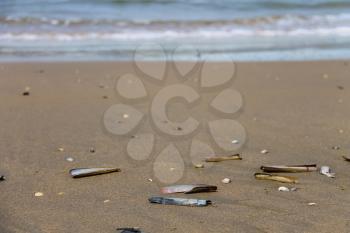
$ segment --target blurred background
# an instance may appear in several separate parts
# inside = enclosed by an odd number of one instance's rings
[[[172,50],[176,47],[186,45],[189,49],[183,48],[176,54],[175,59],[184,60],[192,60],[196,55],[190,47],[200,50],[201,56],[214,60],[225,60],[229,58],[239,61],[296,60],[343,59],[350,58],[350,0],[194,0],[63,0],[0,0],[0,61],[26,60],[131,60],[136,46],[149,42],[159,43],[167,50]],[[149,47],[147,59],[158,60],[162,53],[155,48]]]

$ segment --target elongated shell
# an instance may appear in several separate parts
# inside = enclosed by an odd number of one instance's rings
[[[236,154],[228,156],[216,157],[211,157],[206,159],[205,162],[218,162],[230,160],[242,160],[242,156],[241,158],[240,154]]]
[[[79,178],[83,177],[99,175],[104,174],[115,172],[119,172],[121,170],[118,168],[77,168],[70,170],[70,175],[74,178]]]
[[[189,206],[199,206],[197,207],[206,206],[212,203],[211,202],[210,200],[191,199],[180,198],[176,198],[168,197],[170,198],[162,197],[151,197],[150,199],[149,197],[149,202],[152,203],[159,204],[170,205]]]
[[[343,156],[344,160],[350,162],[350,157]]]
[[[279,165],[265,166],[261,166],[261,168],[259,168],[265,172],[289,172],[293,173],[298,172],[305,172],[316,171],[317,169],[317,165],[315,164],[312,164],[308,165]]]
[[[196,184],[194,185],[175,185],[161,188],[161,192],[165,194],[174,193],[184,193],[186,194],[204,192],[213,192],[217,190],[217,186],[202,184]]]
[[[288,176],[284,176],[274,175],[267,173],[255,173],[254,175],[256,179],[261,180],[269,180],[276,181],[284,183],[298,183],[298,182],[297,178]]]

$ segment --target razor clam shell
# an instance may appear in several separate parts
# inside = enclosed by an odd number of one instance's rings
[[[217,190],[217,186],[202,184],[197,184],[193,185],[177,185],[169,186],[161,188],[161,192],[164,194],[177,193],[183,193],[187,194],[203,192],[213,192]]]
[[[350,162],[350,157],[343,156],[344,160]]]
[[[216,157],[211,157],[206,159],[205,162],[218,162],[230,160],[242,160],[242,156],[241,158],[240,154],[236,154],[228,156]]]
[[[265,172],[291,172],[289,173],[305,172],[316,171],[317,169],[317,165],[315,164],[312,164],[308,165],[276,165],[266,166],[262,166],[259,168]]]
[[[120,233],[142,233],[142,231],[137,228],[117,228],[117,231],[120,231]]]
[[[195,206],[199,207],[206,206],[212,203],[211,202],[210,200],[193,199],[177,198],[168,197],[170,198],[162,197],[151,197],[150,199],[149,197],[149,202],[152,203],[159,204],[170,205],[189,206]]]
[[[74,178],[78,178],[90,176],[100,175],[115,172],[117,172],[122,171],[118,168],[76,168],[70,170],[70,175]]]
[[[284,183],[298,183],[298,182],[297,178],[288,176],[283,176],[275,175],[267,173],[255,173],[254,175],[256,179],[261,180],[269,180],[276,181]]]

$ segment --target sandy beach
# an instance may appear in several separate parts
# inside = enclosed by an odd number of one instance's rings
[[[210,199],[214,205],[200,208],[149,204],[148,197],[160,195],[159,188],[164,185],[153,175],[153,163],[159,153],[170,141],[155,132],[155,152],[145,160],[137,161],[127,155],[126,148],[130,136],[120,137],[109,134],[103,126],[103,115],[109,107],[123,101],[115,90],[116,81],[121,75],[136,72],[133,62],[13,63],[0,63],[0,117],[1,123],[0,152],[0,175],[5,175],[7,179],[0,183],[0,233],[103,233],[116,232],[117,227],[139,227],[146,233],[175,232],[183,233],[224,232],[264,232],[347,233],[350,228],[350,163],[343,160],[342,155],[350,155],[349,139],[350,135],[350,63],[346,61],[318,61],[314,62],[283,62],[237,63],[233,87],[242,94],[244,101],[243,108],[234,118],[246,128],[247,139],[240,151],[244,160],[218,163],[209,168],[195,169],[187,156],[183,156],[185,172],[177,184],[205,183],[219,186],[216,193],[178,194],[172,196]],[[305,164],[329,165],[336,174],[336,178],[332,179],[315,172],[291,174],[299,179],[300,183],[295,185],[283,184],[276,182],[255,180],[253,174],[260,171],[259,166],[267,164]],[[68,173],[70,169],[78,167],[95,167],[116,165],[122,172],[73,180]],[[183,155],[190,149],[191,139],[172,141]],[[210,120],[219,118],[207,111],[204,104],[199,106],[194,114]],[[177,105],[170,111],[173,117],[184,115],[180,120],[188,118],[182,105]],[[199,138],[207,144],[212,145],[205,127],[199,134]],[[148,115],[148,101],[133,105]],[[296,192],[278,192],[279,186],[298,187]],[[156,85],[144,83],[151,95],[158,92]],[[147,120],[143,133],[154,133]],[[168,69],[167,77],[176,77],[174,69]],[[31,88],[29,97],[22,94],[27,86]],[[233,181],[229,184],[222,184],[221,180],[227,177]],[[190,76],[197,79],[200,74],[199,69]],[[43,197],[35,197],[35,192],[43,192]],[[149,63],[149,67],[157,67],[157,63]],[[264,149],[269,150],[266,155],[259,152]],[[75,158],[73,162],[66,161],[67,157]],[[89,151],[91,146],[96,150],[93,154]],[[318,204],[314,206],[309,206],[310,201]],[[339,150],[333,150],[333,146],[339,146]]]

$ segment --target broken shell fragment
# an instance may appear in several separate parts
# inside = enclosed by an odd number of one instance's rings
[[[204,165],[202,164],[197,164],[193,166],[196,168],[204,168]]]
[[[199,207],[206,206],[211,204],[211,201],[209,200],[194,199],[176,198],[168,197],[170,198],[160,197],[153,197],[149,198],[149,200],[150,203],[160,204],[169,205],[188,206],[194,206]]]
[[[115,172],[118,172],[122,171],[118,168],[78,168],[70,170],[70,175],[74,178],[79,178],[83,177],[99,175],[104,174]]]
[[[61,147],[57,149],[59,152],[63,152],[64,150],[65,149]]]
[[[322,166],[320,170],[320,174],[321,174],[325,175],[330,178],[335,178],[335,173],[331,173],[330,171],[331,171],[330,167],[326,166]]]
[[[120,233],[142,233],[142,231],[138,228],[117,228],[117,231],[120,231]]]
[[[218,162],[230,160],[242,160],[242,156],[241,158],[240,154],[236,154],[228,156],[216,157],[211,157],[206,159],[205,162]]]
[[[316,164],[313,164],[309,165],[281,165],[265,166],[261,166],[261,168],[259,168],[265,172],[289,172],[293,173],[298,172],[303,172],[316,171],[317,167],[317,165]]]
[[[307,204],[309,205],[307,206],[316,206],[317,204],[318,203],[311,202]]]
[[[217,186],[202,184],[196,184],[194,185],[175,185],[161,188],[161,193],[165,194],[176,193],[183,193],[187,194],[203,192],[214,192],[217,190]]]
[[[278,191],[287,192],[291,191],[290,190],[289,188],[282,186],[278,188]]]
[[[1,175],[0,177],[0,181],[5,181],[6,180],[5,176]]]
[[[350,162],[350,157],[343,156],[344,160]]]
[[[297,178],[288,176],[284,176],[274,175],[267,173],[255,173],[254,175],[256,179],[261,180],[269,180],[276,181],[284,183],[298,183],[298,182]]]
[[[268,150],[264,149],[263,151],[262,149],[260,153],[263,154],[268,154],[270,152]]]
[[[35,192],[34,195],[36,197],[41,197],[45,195],[41,192]]]
[[[228,178],[224,178],[222,181],[222,183],[226,184],[231,183],[231,179]]]

